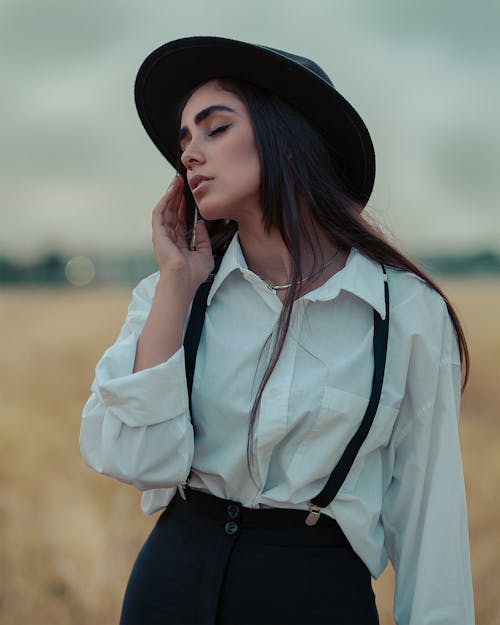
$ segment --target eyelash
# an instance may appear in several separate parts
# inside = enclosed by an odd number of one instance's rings
[[[216,128],[212,131],[208,133],[208,136],[212,136],[216,134],[224,131],[229,128],[230,124],[225,124],[227,125],[223,125]]]
[[[231,125],[232,124],[226,124],[216,128],[207,134],[210,138],[211,137],[219,133],[221,133],[228,129]],[[185,150],[181,148],[181,155]]]

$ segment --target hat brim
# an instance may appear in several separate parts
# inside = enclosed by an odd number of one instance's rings
[[[156,49],[145,59],[138,72],[135,84],[135,100],[138,113],[145,130],[159,150],[175,168],[177,164],[178,144],[178,107],[183,97],[199,84],[211,79],[223,78],[242,79],[255,84],[277,94],[294,106],[316,125],[336,155],[340,155],[344,170],[341,174],[350,194],[364,206],[368,200],[373,188],[375,176],[375,153],[369,132],[360,116],[347,100],[328,82],[320,77],[313,71],[272,49],[234,40],[216,37],[193,37],[172,41]]]

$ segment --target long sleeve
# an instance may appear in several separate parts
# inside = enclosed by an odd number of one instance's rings
[[[193,431],[190,418],[184,363],[183,346],[165,362],[149,369],[133,373],[137,340],[148,316],[158,275],[154,274],[141,282],[134,291],[125,322],[115,343],[106,351],[97,365],[91,395],[83,410],[80,434],[80,449],[85,462],[97,471],[134,485],[141,490],[172,487],[185,481],[190,469],[193,453]]]
[[[394,612],[397,625],[474,625],[474,611],[469,549],[465,492],[457,423],[460,393],[460,367],[457,343],[449,316],[444,308],[442,320],[436,319],[434,340],[417,339],[413,347],[407,386],[394,436],[392,459],[393,466],[392,479],[384,496],[382,511],[386,548],[396,573]],[[439,342],[441,332],[441,351]]]

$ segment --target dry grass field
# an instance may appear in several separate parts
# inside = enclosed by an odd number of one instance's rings
[[[139,493],[132,488],[96,474],[85,467],[79,456],[78,435],[81,409],[86,399],[96,360],[115,337],[124,316],[129,296],[128,290],[68,290],[5,290],[0,293],[0,533],[0,624],[7,625],[105,625],[117,622],[122,593],[135,555],[156,518],[143,516],[139,507]],[[470,383],[463,400],[461,436],[468,497],[473,571],[478,625],[500,625],[499,573],[500,569],[500,446],[500,333],[498,326],[500,303],[500,281],[448,281],[444,284],[463,319],[469,339],[473,363]],[[389,569],[375,585],[383,625],[391,625],[392,575]]]

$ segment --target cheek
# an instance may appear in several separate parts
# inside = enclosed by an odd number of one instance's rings
[[[257,185],[260,186],[260,164],[257,151],[253,140],[240,143],[232,155],[231,162],[233,167],[237,167],[239,171],[238,173],[238,177],[241,181],[245,180],[246,184],[253,187]]]

